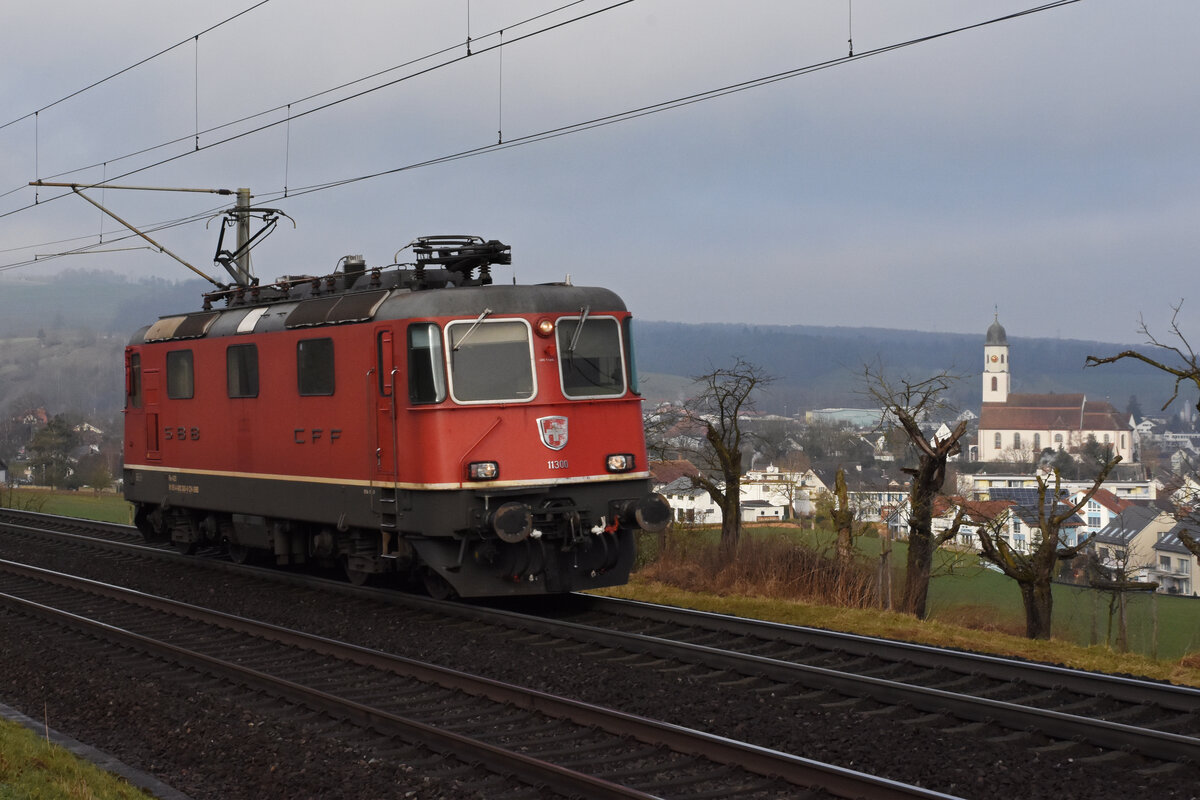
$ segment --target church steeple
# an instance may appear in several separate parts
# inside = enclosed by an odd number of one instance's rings
[[[982,378],[982,402],[987,403],[1005,403],[1010,390],[1009,353],[1006,331],[999,322],[997,308],[994,321],[987,331],[984,350],[985,363]]]

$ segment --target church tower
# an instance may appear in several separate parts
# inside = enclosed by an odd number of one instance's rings
[[[982,377],[982,403],[1006,403],[1010,391],[1009,350],[1005,328],[999,324],[997,311],[993,324],[987,330],[984,350],[985,364]]]

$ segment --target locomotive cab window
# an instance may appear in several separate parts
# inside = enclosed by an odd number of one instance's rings
[[[624,351],[618,321],[611,317],[585,317],[561,318],[557,324],[557,346],[561,379],[564,396],[572,398],[622,396],[625,391]]]
[[[191,350],[168,351],[166,358],[167,384],[167,396],[172,399],[191,399],[194,395],[194,378],[193,355]]]
[[[298,391],[301,396],[332,396],[335,390],[334,352],[333,340],[329,338],[300,340],[297,344],[297,375]]]
[[[232,345],[227,350],[227,381],[228,397],[233,398],[250,398],[257,397],[259,391],[257,345]]]
[[[522,320],[487,321],[481,318],[477,320],[467,320],[451,323],[447,327],[450,350],[450,389],[452,397],[459,402],[523,402],[533,399],[536,389],[534,378],[530,327]]]
[[[430,323],[419,323],[408,326],[408,359],[409,393],[410,402],[416,404],[439,403],[446,398],[446,390],[442,341],[437,325]]]

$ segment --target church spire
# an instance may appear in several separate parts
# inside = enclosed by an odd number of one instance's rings
[[[1009,349],[1005,328],[999,323],[997,307],[992,325],[987,330],[984,349],[985,362],[982,378],[982,402],[987,403],[1005,403],[1010,390]]]

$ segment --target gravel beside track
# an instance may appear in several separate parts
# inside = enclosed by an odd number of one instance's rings
[[[663,672],[646,659],[615,653],[603,659],[574,647],[468,623],[450,624],[379,603],[242,579],[171,564],[147,564],[91,555],[83,559],[44,544],[9,542],[0,535],[0,556],[124,585],[265,620],[635,713],[971,798],[1042,798],[1124,796],[1199,797],[1200,771],[1189,765],[1150,770],[1134,755],[1096,753],[1046,741],[1044,750],[1030,749],[1029,736],[930,716],[901,715],[872,703],[813,693],[799,703],[782,704],[772,686],[692,668]],[[456,775],[436,772],[440,765],[412,764],[381,754],[348,751],[338,743],[337,731],[318,719],[306,724],[267,704],[260,708],[232,707],[218,695],[193,696],[186,675],[152,675],[137,665],[79,663],[62,642],[0,609],[0,699],[38,719],[46,708],[51,725],[152,773],[195,798],[282,797],[371,797],[456,798],[473,796]],[[51,651],[60,656],[49,669],[44,656]]]

